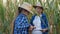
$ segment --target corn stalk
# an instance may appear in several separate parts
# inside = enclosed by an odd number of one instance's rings
[[[3,5],[3,0],[0,0],[0,34],[12,34],[13,32],[13,26],[15,17],[18,15],[17,8],[18,8],[18,4],[20,4],[20,6],[23,2],[27,2],[33,5],[35,5],[37,1],[37,0],[19,0],[19,2],[16,1],[18,0],[12,0],[14,1],[10,0],[7,0],[6,6]],[[44,13],[46,14],[50,25],[53,25],[52,33],[49,34],[59,34],[60,32],[60,26],[59,28],[60,24],[60,9],[57,8],[59,8],[58,5],[60,5],[60,0],[46,0],[46,2],[42,2],[42,0],[38,0],[40,2],[44,9]],[[28,16],[29,20],[30,21],[32,14],[31,14]],[[32,11],[35,13],[37,12],[35,10],[34,7]]]

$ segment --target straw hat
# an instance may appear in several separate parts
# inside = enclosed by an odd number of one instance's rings
[[[28,11],[33,14],[32,9],[32,5],[26,2],[22,3],[24,4],[17,6],[24,9]]]
[[[43,8],[40,2],[37,2],[35,6],[33,6],[34,8],[39,7]]]

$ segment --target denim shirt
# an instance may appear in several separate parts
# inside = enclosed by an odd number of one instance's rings
[[[41,22],[41,28],[43,29],[48,28],[48,22],[45,14],[42,13]],[[37,14],[33,15],[31,20],[30,23],[33,27],[34,26],[33,21],[36,15]],[[45,34],[49,34],[46,32],[42,33]]]

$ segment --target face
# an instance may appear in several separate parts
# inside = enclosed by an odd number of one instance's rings
[[[25,15],[29,15],[30,12],[26,10],[24,10]]]
[[[36,11],[39,13],[37,14],[41,14],[42,10],[40,7],[36,7]]]

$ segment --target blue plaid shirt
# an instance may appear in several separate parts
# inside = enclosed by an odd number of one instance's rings
[[[29,28],[28,20],[26,16],[27,15],[25,15],[21,13],[21,14],[18,15],[14,22],[14,32],[12,33],[17,34],[28,34],[28,26]]]

